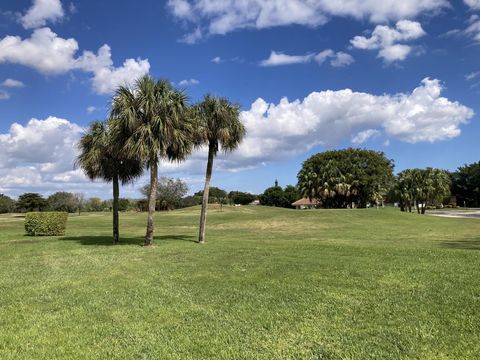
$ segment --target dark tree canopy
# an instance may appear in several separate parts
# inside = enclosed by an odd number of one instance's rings
[[[16,202],[11,198],[3,194],[0,194],[0,213],[9,213],[14,211],[15,210]]]
[[[157,210],[172,210],[176,208],[180,207],[182,198],[185,196],[188,191],[188,187],[185,182],[178,178],[177,179],[165,177],[160,177],[158,180],[157,194],[156,199],[157,199],[156,206]],[[148,198],[150,189],[150,185],[145,185],[140,191],[144,196]]]
[[[267,188],[264,193],[259,196],[260,203],[265,206],[284,207],[289,207],[289,203],[281,186],[279,186],[277,180],[274,186]]]
[[[45,209],[48,205],[48,203],[40,194],[36,193],[27,193],[20,195],[20,196],[17,202],[17,209],[22,212],[41,211]]]
[[[457,168],[457,171],[451,174],[452,186],[452,195],[456,196],[458,205],[472,207],[480,207],[480,160],[479,162]]]
[[[209,203],[224,203],[227,199],[228,195],[226,191],[217,187],[210,187],[209,190]],[[203,197],[204,191],[202,190],[195,193],[194,196]]]
[[[246,192],[235,191],[231,191],[228,195],[228,196],[230,200],[233,204],[247,205],[251,203],[258,198],[254,195]]]
[[[72,213],[78,210],[79,205],[79,200],[75,194],[68,192],[56,192],[48,197],[47,200],[49,209],[55,211],[59,211]]]
[[[364,207],[370,202],[378,202],[382,201],[387,192],[388,187],[393,177],[393,161],[386,158],[383,152],[369,150],[348,148],[343,150],[328,151],[314,155],[304,162],[302,168],[298,174],[298,186],[301,196],[319,200],[324,207],[344,208],[353,202],[360,207]]]
[[[442,202],[442,200],[450,194],[450,178],[448,172],[444,170],[431,168],[423,169],[407,169],[399,173],[395,180],[394,191],[396,199],[399,203],[401,211],[407,211],[411,212],[412,208],[416,208],[418,212],[424,214],[428,206],[433,206]]]

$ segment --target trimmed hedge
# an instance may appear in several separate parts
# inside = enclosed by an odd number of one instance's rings
[[[34,236],[47,236],[64,235],[66,227],[68,216],[68,212],[31,212],[26,214],[25,219],[25,228],[27,235]]]

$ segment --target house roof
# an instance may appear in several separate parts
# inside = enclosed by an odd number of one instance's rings
[[[316,199],[314,199],[310,200],[309,198],[303,198],[296,201],[297,202],[292,203],[292,206],[310,205],[317,205],[321,203]]]

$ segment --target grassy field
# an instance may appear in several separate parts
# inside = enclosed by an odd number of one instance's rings
[[[301,211],[258,207],[227,208],[209,211],[206,245],[195,244],[199,208],[157,214],[156,246],[148,249],[141,246],[146,214],[121,214],[122,245],[110,246],[110,214],[88,214],[70,217],[66,236],[34,238],[24,235],[23,218],[16,216],[0,216],[0,359],[465,359],[480,359],[480,220],[439,218],[403,213],[393,209]]]

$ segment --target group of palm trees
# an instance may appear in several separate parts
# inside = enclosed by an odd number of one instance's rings
[[[183,161],[197,148],[208,147],[208,157],[200,220],[200,225],[198,242],[204,244],[210,180],[212,175],[213,161],[219,150],[227,152],[235,150],[244,138],[246,131],[240,119],[240,108],[224,98],[206,95],[201,103],[190,105],[185,91],[176,88],[167,80],[157,80],[147,75],[136,81],[133,87],[121,86],[116,90],[111,102],[109,118],[104,121],[93,121],[78,143],[79,153],[77,164],[91,180],[102,179],[113,184],[113,243],[119,242],[119,220],[118,213],[119,183],[131,183],[142,174],[145,168],[150,171],[150,181],[148,199],[148,218],[144,246],[153,245],[154,233],[154,217],[156,201],[159,162],[163,159],[175,162]]]

